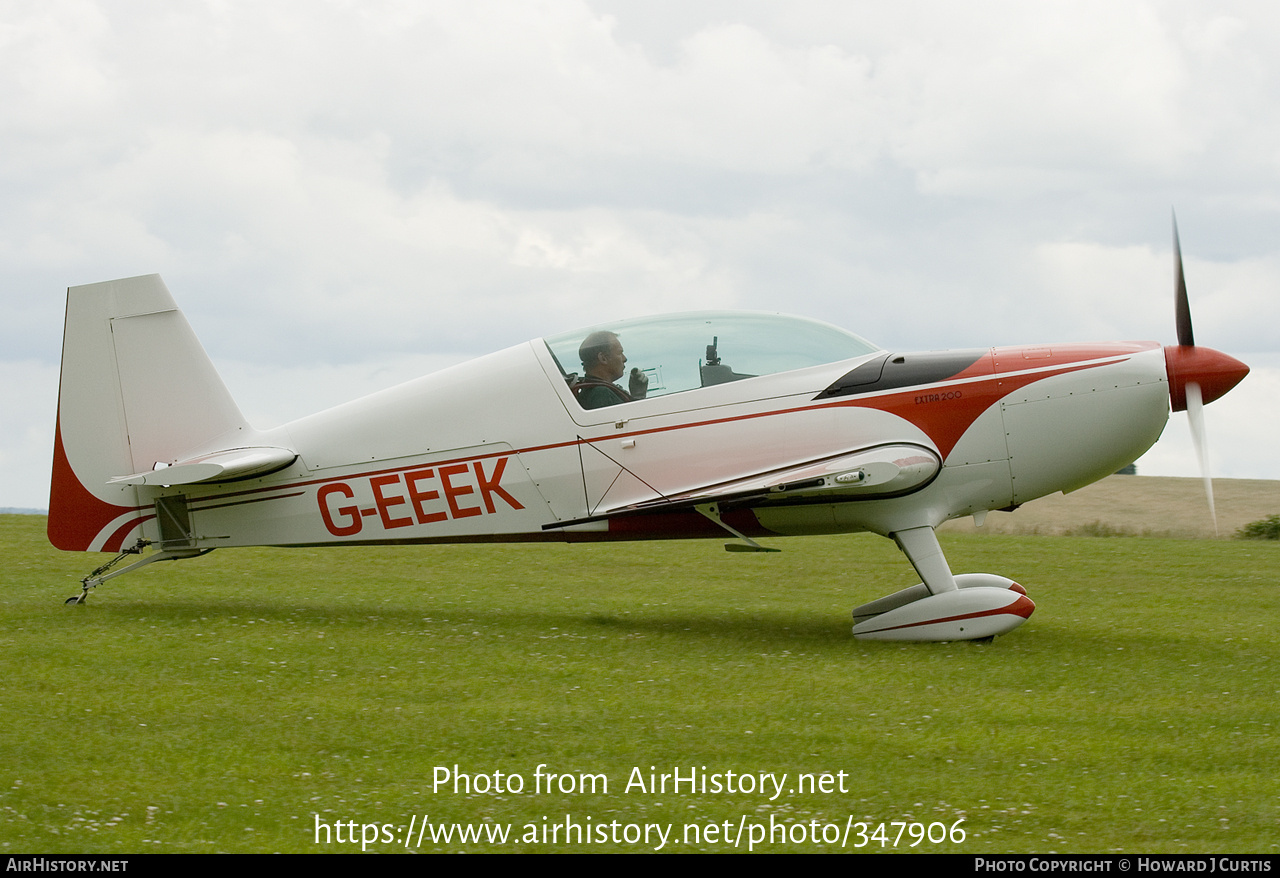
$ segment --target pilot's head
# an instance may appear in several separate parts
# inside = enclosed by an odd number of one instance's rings
[[[579,355],[586,375],[613,382],[622,377],[625,372],[626,359],[620,340],[615,333],[605,330],[600,330],[592,333],[586,337],[580,346]]]

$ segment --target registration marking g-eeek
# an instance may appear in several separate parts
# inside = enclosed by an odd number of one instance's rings
[[[385,473],[326,483],[317,491],[316,498],[325,527],[333,536],[350,536],[360,533],[364,527],[364,519],[376,516],[385,530],[427,524],[497,513],[499,500],[513,510],[523,510],[524,506],[500,485],[509,457],[496,458],[491,473],[486,473],[483,460],[412,469],[402,473]],[[373,506],[343,502],[355,500],[357,493],[352,483],[366,482],[373,499]]]

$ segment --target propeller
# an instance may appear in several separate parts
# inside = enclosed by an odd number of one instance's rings
[[[1179,346],[1194,347],[1194,336],[1189,306],[1189,301],[1186,284],[1180,245],[1180,239],[1175,214],[1173,218],[1173,239],[1175,266],[1175,312],[1177,337]]]
[[[1175,215],[1173,219],[1173,236],[1176,286],[1175,293],[1175,314],[1178,345],[1164,347],[1170,390],[1171,406],[1174,411],[1187,411],[1215,533],[1218,532],[1203,411],[1204,405],[1215,400],[1226,393],[1249,373],[1248,367],[1236,359],[1214,350],[1195,345],[1177,224]]]
[[[1215,536],[1219,535],[1208,454],[1207,437],[1204,423],[1202,395],[1198,383],[1190,382],[1186,385],[1187,407],[1188,418],[1199,463],[1209,509],[1215,530]]]

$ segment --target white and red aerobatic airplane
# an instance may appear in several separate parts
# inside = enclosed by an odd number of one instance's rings
[[[161,280],[155,275],[70,288],[68,294],[48,533],[59,549],[120,553],[84,580],[77,604],[100,582],[151,561],[190,558],[220,547],[404,544],[501,541],[592,541],[734,536],[730,550],[764,551],[757,537],[870,531],[895,539],[923,583],[854,609],[856,637],[869,639],[941,641],[990,638],[1019,626],[1035,608],[1020,585],[994,574],[952,574],[934,532],[948,519],[1010,509],[1046,494],[1080,488],[1134,461],[1159,438],[1171,410],[1198,409],[1231,389],[1249,370],[1230,356],[1194,345],[1178,256],[1178,346],[1146,342],[1046,345],[919,353],[890,353],[833,326],[799,318],[749,313],[688,313],[608,324],[648,379],[647,395],[594,409],[579,404],[578,348],[591,329],[528,342],[266,431],[249,426]],[[132,554],[141,559],[109,574],[107,568]]]

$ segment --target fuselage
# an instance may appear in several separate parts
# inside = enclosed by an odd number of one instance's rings
[[[147,517],[149,495],[181,497],[196,547],[544,540],[600,540],[711,536],[723,533],[679,498],[815,462],[887,448],[900,457],[934,461],[927,477],[883,492],[854,486],[726,501],[724,520],[750,536],[871,531],[884,534],[993,509],[1009,509],[1046,494],[1082,487],[1132,461],[1155,442],[1168,418],[1169,398],[1164,354],[1156,342],[1000,348],[958,352],[890,354],[878,350],[855,358],[751,377],[591,410],[578,407],[563,369],[547,344],[535,340],[262,433],[253,442],[296,449],[298,460],[278,473],[231,483],[139,488],[141,529],[153,541],[163,537],[157,519]]]

